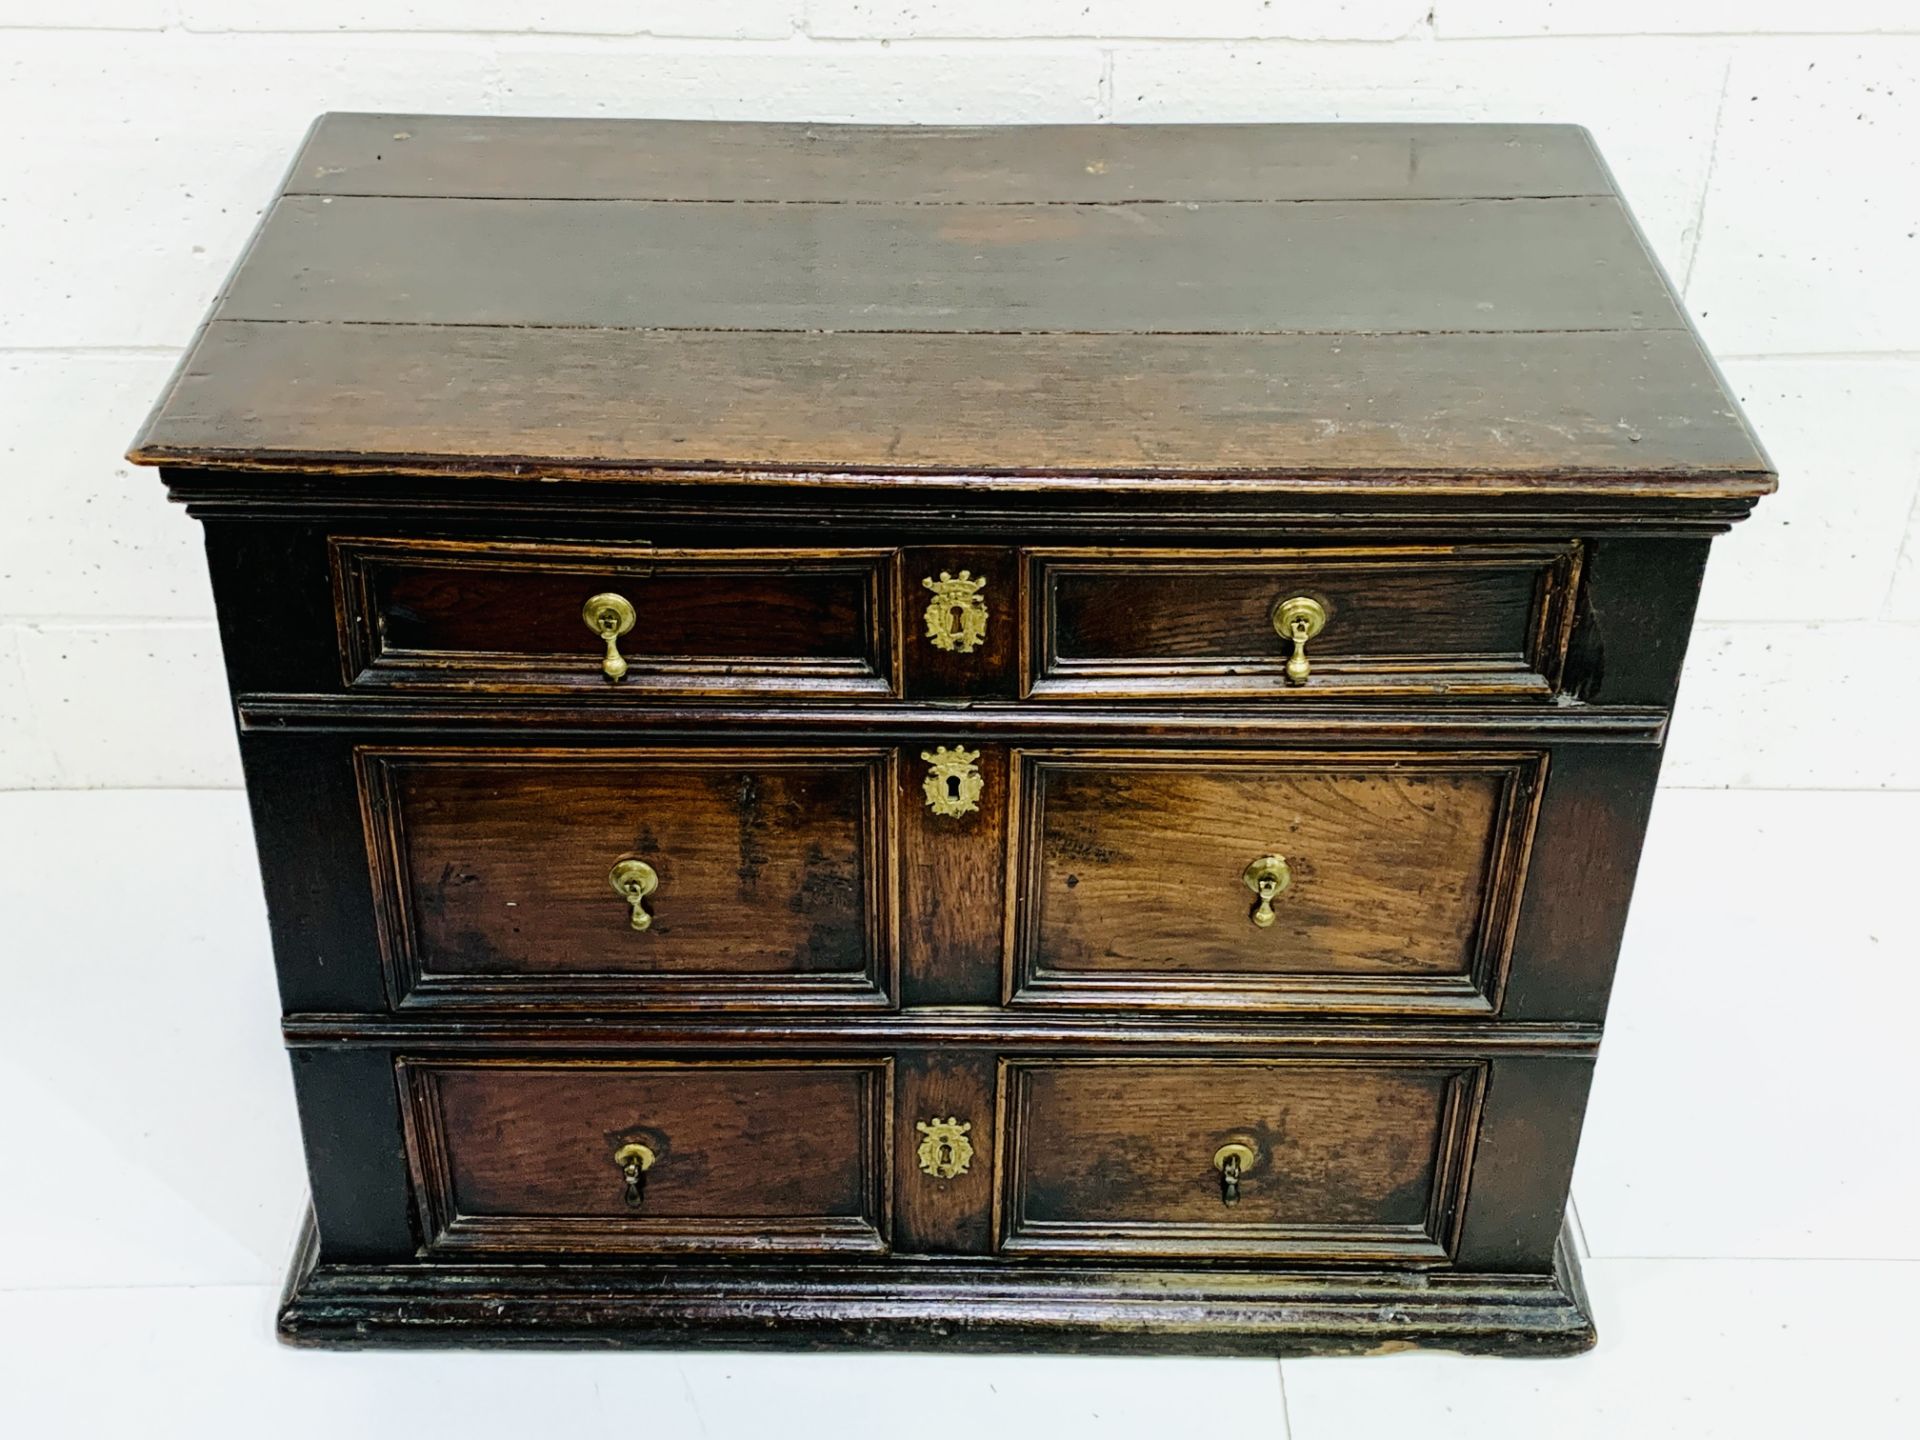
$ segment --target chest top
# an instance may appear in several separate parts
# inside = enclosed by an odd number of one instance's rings
[[[320,120],[131,455],[140,462],[193,467],[607,480],[978,484],[1023,487],[1480,490],[1734,502],[1772,489],[1771,466],[1729,398],[1584,131],[1558,126],[1347,125],[934,128],[336,115]]]

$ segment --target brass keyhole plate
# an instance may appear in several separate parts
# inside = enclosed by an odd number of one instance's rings
[[[927,637],[936,648],[950,652],[971,653],[984,642],[989,616],[988,606],[982,593],[986,584],[986,577],[974,578],[967,569],[955,575],[943,570],[936,578],[924,578],[921,585],[932,594],[924,614]]]
[[[931,767],[923,783],[923,792],[929,809],[937,816],[956,818],[977,811],[985,781],[977,765],[981,752],[960,746],[942,747],[921,754],[921,759]]]
[[[916,1130],[922,1137],[916,1155],[920,1170],[938,1179],[951,1179],[967,1173],[974,1153],[970,1138],[971,1122],[961,1122],[955,1117],[937,1118],[916,1123]]]

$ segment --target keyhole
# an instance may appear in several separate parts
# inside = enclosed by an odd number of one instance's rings
[[[942,1142],[940,1149],[940,1165],[945,1166],[951,1165],[953,1153],[951,1142]]]
[[[950,774],[946,779],[947,798],[957,800],[960,795],[960,782],[959,777]]]

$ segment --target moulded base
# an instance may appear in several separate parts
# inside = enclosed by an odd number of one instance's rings
[[[321,1264],[310,1214],[279,1311],[279,1334],[289,1343],[318,1346],[505,1346],[865,1348],[1292,1356],[1379,1353],[1418,1348],[1485,1354],[1558,1355],[1585,1351],[1596,1337],[1572,1245],[1563,1230],[1552,1275],[1488,1275],[1384,1270],[1091,1269],[944,1258],[896,1258],[860,1264],[528,1263]]]

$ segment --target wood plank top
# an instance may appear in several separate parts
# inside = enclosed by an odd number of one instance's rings
[[[1075,126],[962,129],[340,115],[322,119],[132,453],[135,461],[209,467],[720,478],[787,472],[886,477],[1126,477],[1187,482],[1525,484],[1677,495],[1753,495],[1772,487],[1771,468],[1704,354],[1582,130],[1547,126]]]

